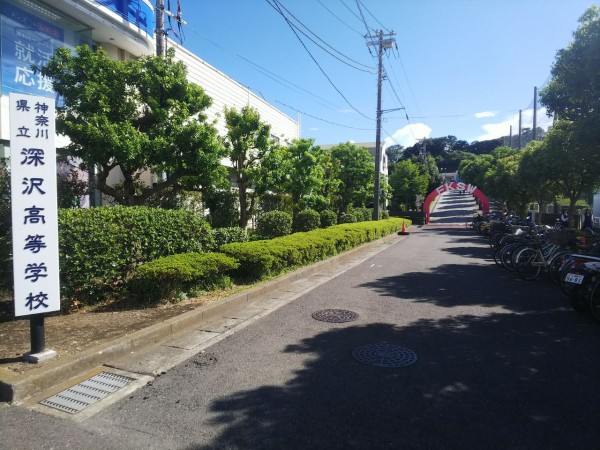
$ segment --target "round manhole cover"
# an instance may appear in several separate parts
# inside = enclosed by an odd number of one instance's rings
[[[359,316],[358,314],[352,311],[347,310],[335,309],[327,309],[314,312],[312,315],[313,318],[320,321],[335,323],[339,323],[348,322],[356,320]]]
[[[355,348],[352,353],[353,357],[358,361],[364,364],[384,368],[394,368],[407,366],[416,362],[417,358],[416,354],[410,349],[389,343],[385,342],[368,344]]]

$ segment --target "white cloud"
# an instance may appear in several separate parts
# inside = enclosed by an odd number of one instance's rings
[[[415,124],[409,124],[402,128],[397,130],[390,136],[385,137],[383,143],[383,148],[386,148],[391,145],[401,145],[405,147],[409,147],[415,144],[418,140],[430,137],[432,129],[424,123],[417,123]]]
[[[497,112],[493,111],[485,111],[483,112],[479,112],[474,114],[474,117],[479,119],[480,118],[496,117]]]
[[[512,135],[514,136],[518,135],[519,129],[519,114],[517,113],[500,122],[484,124],[482,128],[486,133],[476,138],[475,140],[479,141],[495,139],[501,137],[510,135],[510,128],[512,124]],[[552,124],[552,118],[547,117],[545,107],[537,110],[537,126],[546,129]],[[521,124],[522,128],[533,128],[533,109],[528,109],[521,112]]]

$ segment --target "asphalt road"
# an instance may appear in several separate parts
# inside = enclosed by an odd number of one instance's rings
[[[526,282],[494,265],[487,242],[471,230],[439,226],[411,230],[411,235],[357,266],[219,342],[82,423],[60,419],[19,407],[0,407],[0,448],[155,449],[386,449],[591,449],[600,447],[600,393],[597,387],[600,371],[600,327],[587,315],[577,314],[569,308],[559,289],[548,280]],[[352,356],[356,347],[383,342],[411,350],[418,360],[406,367],[382,368],[361,363]],[[354,311],[359,319],[345,323],[328,323],[312,319],[312,312],[333,308]],[[463,200],[444,196],[442,205]]]

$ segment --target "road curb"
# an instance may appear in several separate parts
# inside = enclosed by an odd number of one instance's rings
[[[67,380],[104,364],[107,359],[125,355],[133,351],[137,351],[184,332],[199,323],[229,311],[239,308],[291,283],[368,254],[378,246],[402,240],[406,236],[399,236],[394,233],[376,241],[370,242],[327,259],[296,270],[260,284],[209,305],[205,305],[132,333],[90,348],[77,355],[67,356],[42,363],[37,367],[21,374],[0,367],[0,401],[5,402],[20,403],[28,398]],[[383,247],[374,254],[387,247]]]

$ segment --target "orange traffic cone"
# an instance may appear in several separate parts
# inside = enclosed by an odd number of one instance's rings
[[[407,235],[410,233],[407,230],[405,222],[402,222],[402,227],[401,231],[398,232],[398,235]]]

